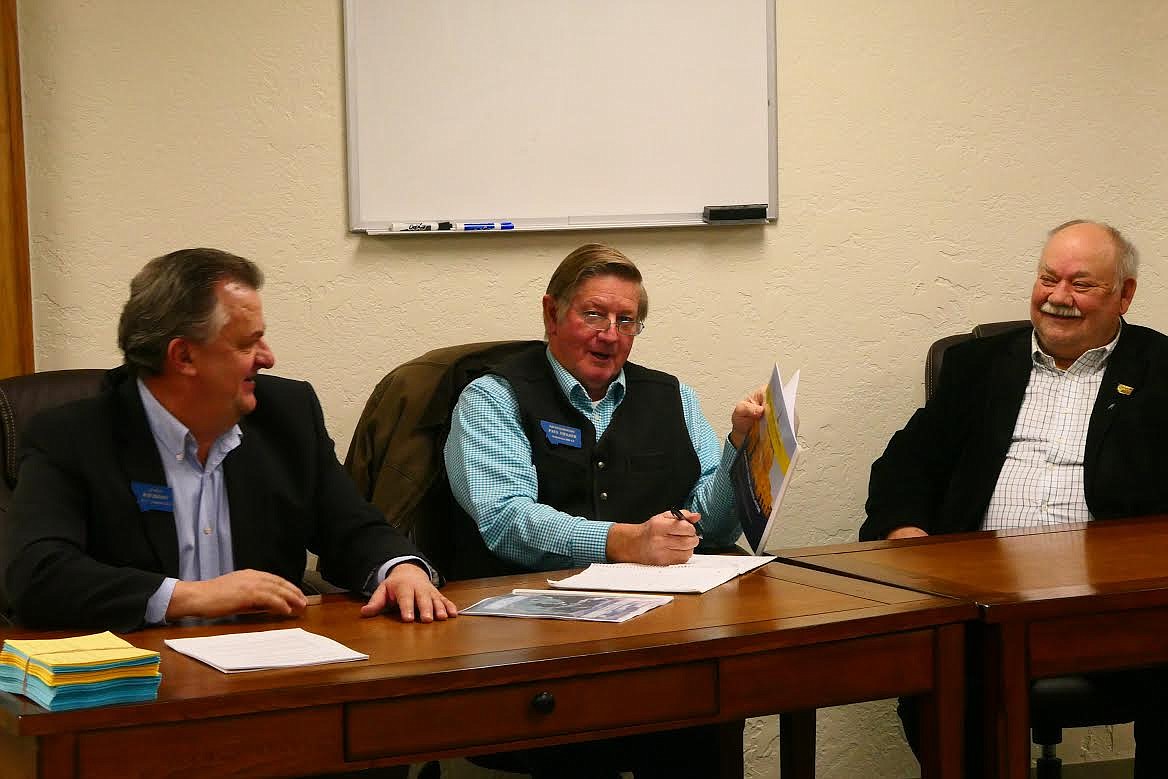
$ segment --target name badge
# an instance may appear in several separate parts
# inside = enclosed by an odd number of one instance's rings
[[[131,488],[136,498],[140,511],[157,511],[174,512],[173,492],[168,485],[156,485],[139,482],[131,482]]]
[[[578,448],[582,448],[582,434],[580,429],[568,426],[541,420],[540,425],[544,432],[549,443],[553,445],[564,445]]]

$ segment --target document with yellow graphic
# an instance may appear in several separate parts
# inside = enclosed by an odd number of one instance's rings
[[[776,364],[766,391],[764,416],[757,422],[748,435],[733,466],[732,477],[744,535],[751,552],[756,555],[763,554],[776,522],[782,500],[793,475],[800,451],[796,436],[795,407],[799,371],[784,386],[779,368]]]

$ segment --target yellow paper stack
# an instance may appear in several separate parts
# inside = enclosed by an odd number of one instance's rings
[[[154,700],[161,680],[158,652],[140,649],[109,632],[61,639],[7,639],[0,654],[0,690],[24,695],[48,710],[56,711],[121,703]]]

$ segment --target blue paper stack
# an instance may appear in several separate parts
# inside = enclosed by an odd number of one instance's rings
[[[61,639],[7,639],[0,654],[0,690],[24,695],[46,709],[58,711],[122,703],[155,700],[161,679],[158,652],[139,649],[111,633],[104,633]]]

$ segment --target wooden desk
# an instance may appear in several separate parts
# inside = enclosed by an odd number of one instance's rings
[[[1012,779],[1029,777],[1029,682],[1034,679],[1093,671],[1168,663],[1168,516],[1144,519],[1099,521],[1083,525],[966,534],[780,551],[780,558],[814,568],[978,602],[985,625],[983,653],[986,660],[987,772]]]
[[[928,776],[957,777],[960,771],[963,623],[977,616],[971,604],[775,563],[701,596],[686,596],[622,625],[466,616],[433,625],[404,625],[392,618],[359,619],[357,602],[335,595],[296,620],[251,619],[244,624],[149,629],[129,636],[134,644],[162,651],[163,682],[156,702],[51,714],[17,696],[0,693],[0,763],[10,776],[50,778],[293,775],[404,763],[740,719],[778,712],[796,712],[784,734],[785,776],[813,776],[815,707],[910,694],[925,695],[930,705]],[[293,626],[331,636],[371,657],[368,662],[226,675],[165,648],[164,638]],[[460,606],[521,586],[540,586],[543,576],[528,575],[454,583],[445,591]],[[543,714],[533,707],[533,697],[545,691],[554,695],[555,709]]]

